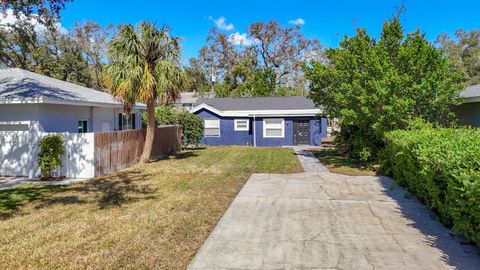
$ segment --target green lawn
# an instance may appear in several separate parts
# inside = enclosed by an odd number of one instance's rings
[[[321,149],[313,151],[316,157],[328,168],[330,172],[335,173],[348,175],[355,176],[365,176],[376,175],[375,171],[371,169],[364,163],[357,160],[353,159],[342,153],[339,149],[335,148],[328,149]]]
[[[97,178],[85,183],[62,187],[25,186],[0,192],[0,269],[185,269],[193,257],[252,172],[272,173],[288,173],[301,172],[302,168],[296,157],[290,149],[279,148],[223,147],[211,147],[203,150],[183,152],[174,157],[144,165],[139,165],[112,175]]]

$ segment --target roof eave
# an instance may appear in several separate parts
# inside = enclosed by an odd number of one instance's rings
[[[469,103],[480,102],[480,96],[474,96],[472,97],[459,97],[461,98],[463,103]]]
[[[261,117],[278,117],[282,116],[287,117],[313,116],[315,116],[324,112],[320,109],[309,109],[287,110],[253,110],[231,111],[221,111],[207,104],[203,103],[193,108],[191,112],[194,113],[199,111],[202,109],[208,110],[220,116],[227,117],[254,117],[252,116]]]
[[[123,103],[106,103],[100,102],[78,101],[73,101],[63,100],[51,99],[40,97],[33,97],[31,98],[25,98],[21,99],[15,98],[6,98],[0,99],[0,104],[52,104],[61,105],[84,106],[105,107],[114,108],[123,108]],[[138,103],[133,106],[133,109],[142,110],[146,110],[146,104]]]

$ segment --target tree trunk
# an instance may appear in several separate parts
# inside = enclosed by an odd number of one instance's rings
[[[153,99],[147,102],[147,119],[148,117],[145,142],[140,162],[143,163],[150,161],[153,144],[154,140],[155,130],[155,107],[154,109],[155,104]]]

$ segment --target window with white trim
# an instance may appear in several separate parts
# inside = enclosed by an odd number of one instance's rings
[[[204,122],[204,136],[207,137],[219,137],[220,135],[220,120],[214,119],[206,119]]]
[[[285,126],[284,119],[282,118],[264,118],[263,121],[263,137],[266,138],[284,138]]]
[[[249,119],[235,119],[234,122],[234,130],[237,131],[249,131]]]

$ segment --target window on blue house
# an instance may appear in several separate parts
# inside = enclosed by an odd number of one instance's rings
[[[234,130],[237,131],[249,131],[249,120],[247,119],[235,119],[234,122]]]
[[[206,119],[204,123],[204,136],[209,137],[219,137],[220,135],[220,120],[214,119]]]
[[[266,138],[284,138],[285,132],[285,128],[284,119],[282,118],[265,118],[263,121],[263,137]]]

